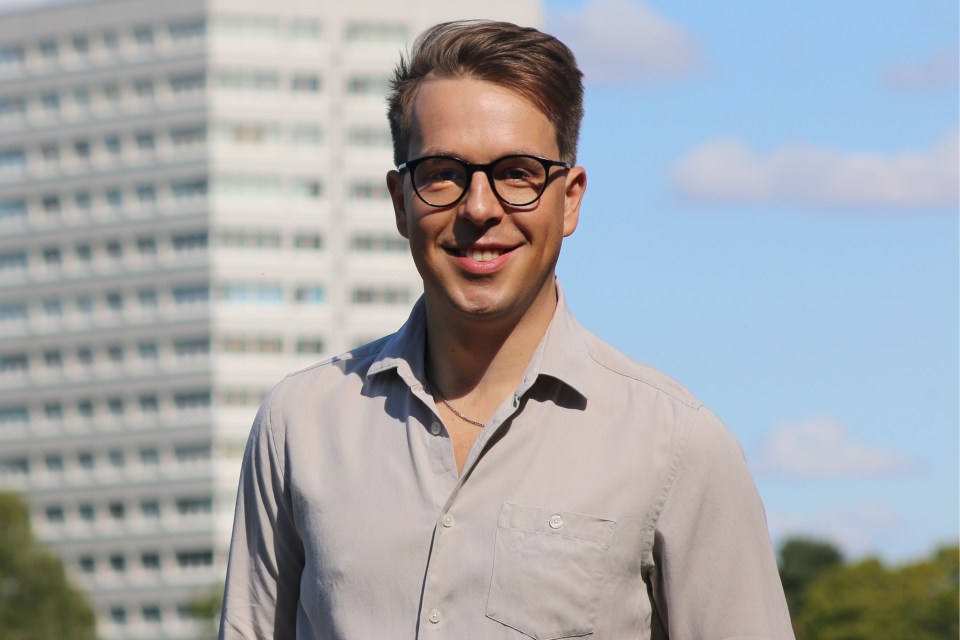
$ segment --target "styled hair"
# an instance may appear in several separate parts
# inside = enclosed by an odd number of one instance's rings
[[[575,163],[580,124],[583,116],[583,76],[570,49],[554,37],[529,27],[521,27],[511,23],[480,20],[469,20],[437,24],[419,35],[408,55],[402,55],[395,69],[388,98],[388,118],[391,130],[395,164],[408,161],[408,147],[413,128],[412,115],[414,101],[421,82],[429,75],[444,79],[469,78],[490,82],[518,93],[538,108],[555,127],[557,144],[562,160]]]

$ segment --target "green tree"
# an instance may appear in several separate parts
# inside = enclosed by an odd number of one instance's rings
[[[0,636],[6,640],[95,640],[95,614],[82,593],[69,584],[61,561],[37,542],[30,529],[27,507],[18,495],[0,491]]]
[[[201,595],[193,600],[190,607],[191,615],[201,628],[201,632],[198,640],[216,640],[219,633],[219,625],[223,599],[224,586],[220,584],[207,594]]]
[[[877,559],[870,559],[851,565],[830,570],[810,585],[805,592],[805,604],[797,622],[802,632],[802,640],[953,640],[958,637],[958,618],[960,614],[960,587],[958,583],[958,563],[960,559],[960,548],[952,547],[939,550],[929,560],[889,570]]]
[[[791,615],[794,620],[798,619],[804,608],[804,595],[808,587],[827,571],[843,564],[843,557],[838,548],[829,542],[809,538],[798,537],[787,540],[781,545],[779,563],[780,576]],[[799,629],[795,629],[799,635]]]

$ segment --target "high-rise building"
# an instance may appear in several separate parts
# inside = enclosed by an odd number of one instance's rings
[[[96,0],[0,14],[0,486],[26,494],[35,532],[63,558],[69,573],[94,602],[102,638],[190,638],[197,632],[189,612],[192,599],[210,593],[223,578],[241,456],[251,421],[263,394],[286,373],[397,329],[421,289],[404,241],[396,232],[384,179],[392,158],[383,97],[397,53],[423,28],[444,18],[494,17],[531,25],[540,22],[539,0],[490,0],[468,10],[441,1],[311,0]]]

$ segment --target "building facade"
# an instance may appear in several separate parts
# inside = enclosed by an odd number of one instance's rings
[[[35,533],[61,555],[72,578],[91,596],[102,638],[194,638],[199,630],[190,615],[191,602],[213,592],[223,580],[241,454],[251,422],[262,395],[286,373],[399,328],[421,288],[406,242],[397,234],[383,176],[393,163],[383,98],[390,69],[403,45],[430,23],[452,18],[493,17],[525,24],[540,23],[537,0],[491,0],[473,16],[442,2],[255,0],[98,0],[0,14],[0,487],[25,493]]]

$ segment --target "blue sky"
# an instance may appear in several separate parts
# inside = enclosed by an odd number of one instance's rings
[[[559,272],[571,305],[585,325],[629,354],[674,375],[716,411],[739,437],[762,493],[774,538],[805,533],[833,539],[853,558],[873,553],[894,562],[918,557],[958,536],[958,196],[958,4],[939,0],[778,3],[745,0],[729,3],[547,0],[546,28],[570,43],[587,72],[587,109],[578,161],[587,168],[589,183],[579,229],[565,244]]]
[[[953,0],[899,0],[679,2],[626,0],[545,0],[545,28],[571,45],[587,72],[587,106],[578,162],[587,168],[589,184],[578,231],[566,242],[559,270],[570,304],[585,325],[626,352],[679,378],[719,414],[740,439],[763,496],[774,539],[800,533],[833,539],[853,558],[875,553],[890,561],[909,561],[958,538],[958,461],[960,421],[958,237],[958,5]],[[45,1],[0,0],[0,8]]]

